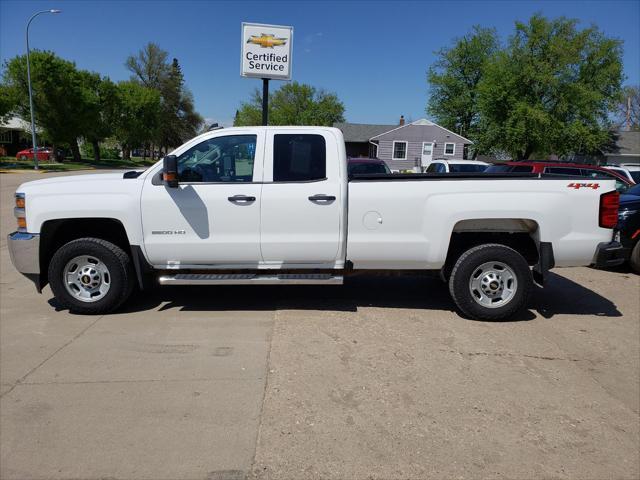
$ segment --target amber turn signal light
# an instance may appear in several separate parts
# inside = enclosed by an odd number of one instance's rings
[[[176,173],[170,172],[172,173],[167,173],[166,171],[163,175],[163,180],[168,182],[177,180],[177,176]]]
[[[26,217],[17,217],[17,222],[18,228],[26,229],[27,227]]]

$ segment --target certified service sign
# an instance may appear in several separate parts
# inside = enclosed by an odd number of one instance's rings
[[[291,79],[291,60],[293,31],[293,27],[245,23],[242,23],[242,41],[241,76],[287,80]]]

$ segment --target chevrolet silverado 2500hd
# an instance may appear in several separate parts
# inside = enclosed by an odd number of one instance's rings
[[[451,295],[462,313],[480,319],[505,319],[526,305],[534,281],[541,285],[546,272],[554,266],[611,265],[622,263],[620,243],[613,241],[619,199],[612,180],[581,179],[524,174],[464,174],[364,175],[349,179],[343,137],[339,130],[326,127],[246,127],[212,131],[194,138],[145,171],[48,178],[20,185],[15,196],[19,230],[9,235],[8,243],[14,267],[34,281],[39,292],[48,282],[58,302],[75,312],[89,314],[105,313],[120,306],[136,286],[144,290],[152,285],[291,284],[341,284],[345,276],[360,272],[436,270],[449,285]]]

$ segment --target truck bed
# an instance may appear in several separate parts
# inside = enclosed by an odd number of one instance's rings
[[[605,180],[608,177],[591,177],[587,179],[577,176],[534,173],[510,173],[512,172],[486,174],[482,172],[475,172],[471,173],[431,173],[387,174],[383,173],[375,174],[355,174],[350,176],[350,181],[397,181],[420,180],[499,180],[504,179],[508,180],[521,179],[544,179],[567,180],[574,180],[579,179],[584,180],[601,179]]]
[[[348,182],[348,228],[347,257],[358,269],[438,269],[443,266],[453,234],[461,232],[486,232],[526,233],[538,242],[547,242],[553,245],[557,266],[589,265],[593,257],[596,245],[601,242],[611,241],[611,230],[599,227],[598,215],[600,196],[615,189],[614,180],[527,173],[500,173],[492,174],[472,173],[444,174],[431,173],[427,174],[375,174],[357,175]]]

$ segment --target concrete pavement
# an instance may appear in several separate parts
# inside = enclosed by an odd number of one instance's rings
[[[0,184],[0,479],[156,479],[331,478],[335,479],[510,478],[640,478],[640,280],[623,268],[612,273],[583,268],[557,270],[546,289],[537,291],[530,310],[513,322],[489,323],[466,320],[457,315],[444,285],[437,278],[355,278],[343,287],[278,287],[162,288],[131,300],[120,313],[86,318],[57,310],[48,287],[41,296],[10,265],[5,235],[13,229],[12,196],[17,184],[43,174],[2,174]]]

